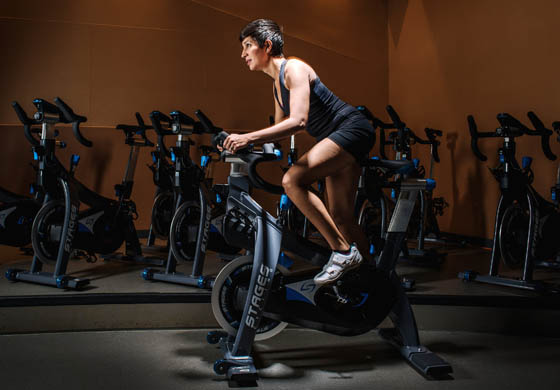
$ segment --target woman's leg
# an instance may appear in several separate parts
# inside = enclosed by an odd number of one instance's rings
[[[369,244],[366,236],[358,224],[357,218],[354,214],[354,203],[359,179],[361,172],[361,168],[357,161],[353,158],[353,164],[342,167],[333,174],[326,177],[325,181],[328,211],[338,229],[349,243],[355,242],[362,256],[369,259]]]
[[[282,182],[285,192],[298,208],[318,230],[328,243],[332,250],[342,252],[347,251],[351,244],[346,237],[353,238],[344,233],[333,219],[322,200],[308,189],[310,185],[322,178],[335,177],[334,181],[330,180],[329,200],[332,196],[336,205],[343,203],[342,196],[332,194],[339,191],[348,194],[356,191],[357,179],[359,175],[359,166],[352,155],[347,152],[333,141],[327,138],[319,142],[300,158],[284,175]],[[353,178],[343,180],[339,172],[349,174]],[[354,199],[352,195],[347,201],[351,203],[350,212],[352,216]],[[351,186],[351,188],[332,188],[332,184],[338,185]]]

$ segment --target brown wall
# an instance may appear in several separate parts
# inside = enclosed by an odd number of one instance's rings
[[[150,1],[144,0],[55,0],[47,2],[35,0],[0,2],[0,47],[3,55],[0,67],[0,131],[5,135],[0,149],[0,185],[23,194],[34,177],[28,165],[30,158],[29,147],[9,103],[15,99],[32,115],[31,100],[36,97],[48,99],[60,96],[80,114],[89,117],[83,133],[94,141],[93,150],[84,150],[64,130],[62,136],[71,146],[60,155],[64,162],[72,151],[83,155],[77,175],[87,185],[107,196],[113,196],[113,185],[121,180],[128,154],[121,136],[112,128],[119,123],[134,123],[134,112],[139,111],[147,119],[150,111],[156,109],[167,112],[177,108],[189,114],[200,107],[220,126],[229,129],[255,129],[266,125],[273,108],[270,78],[248,72],[240,58],[239,31],[249,21],[259,17],[272,18],[284,26],[287,55],[301,57],[314,66],[323,81],[341,97],[352,104],[365,104],[379,110],[386,104],[388,94],[386,2],[382,0],[289,0],[285,1],[167,0]],[[137,228],[147,228],[154,187],[146,164],[149,159],[147,150],[139,161],[133,195],[141,215]],[[311,144],[307,136],[298,136],[299,149],[303,150]],[[217,168],[217,179],[222,182],[228,170]],[[265,203],[270,210],[276,199],[266,196]],[[279,170],[271,169],[277,177]]]
[[[558,65],[560,61],[558,26],[560,8],[556,0],[456,0],[452,1],[430,0],[393,0],[388,3],[389,62],[389,103],[393,105],[407,124],[421,134],[426,126],[445,130],[441,153],[442,163],[434,169],[438,184],[436,195],[445,197],[452,206],[440,220],[443,230],[470,235],[492,237],[495,209],[499,194],[498,186],[486,166],[496,166],[498,142],[493,141],[481,142],[481,148],[490,158],[485,164],[476,160],[470,149],[470,141],[466,118],[469,113],[474,115],[481,131],[497,128],[496,113],[508,112],[530,125],[525,113],[530,110],[535,111],[547,126],[560,118],[560,85],[558,81]],[[518,157],[529,155],[533,157],[536,176],[534,186],[545,198],[550,199],[550,187],[554,184],[557,163],[546,160],[540,149],[539,139],[525,137],[518,142]],[[560,148],[554,137],[551,141],[552,151],[560,156]],[[427,163],[427,153],[419,153]]]

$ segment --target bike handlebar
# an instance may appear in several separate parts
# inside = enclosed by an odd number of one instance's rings
[[[437,137],[441,137],[444,133],[440,130],[429,128],[425,128],[425,132],[428,139],[428,143],[432,145],[432,147],[431,152],[435,162],[439,163],[440,161],[438,150],[439,144],[440,146],[440,141],[437,140]]]
[[[203,111],[199,109],[195,111],[195,114],[199,120],[202,127],[204,128],[205,132],[216,135],[224,131],[223,130],[223,129],[214,125],[210,119],[202,112]]]
[[[170,157],[171,153],[166,146],[164,141],[164,137],[169,135],[173,135],[172,131],[163,129],[161,123],[162,121],[167,123],[168,127],[170,127],[172,122],[170,118],[166,115],[159,111],[154,110],[149,115],[154,129],[156,132],[158,139],[158,143],[163,153],[166,157]]]
[[[139,125],[132,125],[120,124],[116,126],[116,130],[121,130],[125,133],[126,139],[126,143],[131,145],[135,144],[139,146],[149,146],[151,147],[155,145],[147,138],[146,133],[146,129],[153,129],[153,126],[146,126],[144,121],[140,114],[136,111],[135,116]],[[137,133],[142,139],[142,143],[137,143],[134,137]]]
[[[274,161],[279,159],[275,151],[274,143],[268,143],[263,145],[263,151],[255,151],[250,148],[246,148],[235,153],[223,150],[222,157],[235,156],[240,158],[248,164],[248,176],[252,186],[274,194],[283,194],[283,187],[271,183],[263,179],[258,173],[256,169],[258,164],[267,161]],[[217,148],[222,146],[224,140],[230,135],[223,130],[212,137],[212,144]],[[207,125],[211,123],[207,117],[208,121]]]
[[[394,128],[400,129],[404,129],[406,127],[406,123],[402,122],[399,116],[391,105],[387,105],[386,109],[393,123]]]
[[[494,131],[490,132],[479,132],[473,116],[469,115],[467,119],[471,136],[471,148],[474,154],[482,161],[486,161],[487,157],[478,149],[478,138],[512,138],[519,137],[523,135],[541,136],[541,146],[544,153],[547,158],[553,161],[557,158],[550,149],[549,140],[552,131],[546,129],[538,117],[534,113],[530,112],[528,114],[530,120],[537,129],[533,130],[530,129],[514,117],[507,113],[501,113],[496,116],[501,126]]]
[[[528,113],[529,118],[535,127],[535,130],[531,130],[520,121],[508,113],[501,113],[497,115],[498,120],[503,127],[516,128],[523,132],[524,134],[532,136],[541,136],[541,147],[546,157],[552,161],[556,160],[556,156],[550,149],[549,139],[552,131],[546,129],[540,120],[532,111]]]
[[[527,114],[531,122],[535,128],[535,134],[530,135],[541,135],[541,146],[547,158],[552,161],[556,160],[557,156],[551,151],[550,146],[550,137],[553,133],[553,131],[546,128],[541,120],[537,116],[533,111],[529,111]]]
[[[90,140],[86,139],[82,134],[79,127],[80,123],[88,121],[86,117],[75,114],[71,108],[59,97],[55,97],[54,101],[56,105],[60,111],[63,115],[67,123],[71,123],[74,135],[77,140],[83,145],[90,148],[93,144]]]
[[[172,130],[175,134],[179,134],[182,130],[182,126],[185,126],[191,129],[193,134],[200,134],[203,132],[203,128],[201,125],[188,115],[178,110],[176,110],[170,113],[170,117],[172,118]]]
[[[558,134],[557,141],[560,142],[560,121],[554,121],[552,125],[555,132]]]
[[[41,142],[35,138],[32,134],[33,130],[32,129],[32,125],[38,125],[41,123],[29,118],[26,113],[20,105],[16,101],[12,101],[11,105],[14,109],[19,119],[22,123],[24,127],[24,134],[27,140],[34,146],[38,146]]]

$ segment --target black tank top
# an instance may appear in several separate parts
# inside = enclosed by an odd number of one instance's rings
[[[354,112],[359,113],[354,107],[344,102],[330,91],[320,80],[318,76],[310,85],[310,103],[308,115],[307,129],[308,133],[319,141],[323,139],[336,130],[337,126],[345,120],[348,116]],[[284,60],[280,69],[279,82],[283,105],[279,101],[275,84],[274,87],[274,95],[286,117],[290,115],[289,98],[289,91],[286,87],[284,81],[285,67],[288,60]]]

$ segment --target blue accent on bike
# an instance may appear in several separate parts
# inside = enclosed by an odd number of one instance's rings
[[[77,165],[79,163],[80,159],[80,155],[72,154],[72,160],[71,160],[73,165]]]
[[[280,208],[281,210],[285,210],[291,207],[292,203],[288,196],[286,194],[282,194],[281,196],[280,203]]]
[[[201,278],[200,276],[197,283],[199,288],[204,288],[205,286],[205,279],[202,275]]]
[[[21,216],[18,220],[17,224],[21,225],[24,224],[25,220],[25,217],[23,216]]]
[[[500,153],[499,158],[500,163],[504,163],[505,162],[505,158],[503,154],[501,154]]]
[[[36,191],[34,185],[32,184],[31,183],[29,193],[31,194],[35,194]]]
[[[432,190],[436,187],[436,181],[433,179],[426,179],[427,186],[427,190],[431,191]]]
[[[36,162],[37,161],[39,160],[39,156],[37,152],[35,151],[33,151],[33,158]]]
[[[282,150],[278,149],[274,149],[274,154],[276,155],[277,159],[277,160],[281,160],[283,158],[283,154]]]
[[[374,244],[370,244],[370,246],[369,251],[370,255],[374,255],[375,253],[375,248]]]
[[[288,287],[286,287],[286,300],[291,301],[301,301],[306,303],[313,304],[313,302],[311,301],[303,295],[292,289]]]
[[[219,230],[214,226],[216,225],[211,224],[210,227],[209,231],[211,232],[218,233],[219,233]]]
[[[175,116],[179,115],[179,112],[178,111],[174,111],[170,113],[170,116]]]
[[[557,197],[556,194],[556,190],[554,189],[552,189],[551,193],[551,197],[553,201],[556,201]]]
[[[203,166],[203,168],[208,166],[208,163],[210,159],[210,157],[208,156],[203,155],[202,157],[201,155],[201,162],[200,164],[202,168]]]
[[[419,167],[420,161],[418,158],[416,158],[412,160],[414,167],[417,168]]]
[[[217,203],[221,203],[222,201],[222,200],[219,194],[216,194],[216,201]]]
[[[284,252],[281,252],[277,263],[288,269],[290,269],[292,266],[294,262],[294,261],[286,255],[285,254]]]
[[[352,306],[355,307],[359,307],[363,305],[366,301],[368,298],[369,294],[367,293],[361,293],[362,297],[362,299],[360,303],[356,305]]]
[[[88,227],[80,223],[78,225],[78,232],[89,233],[93,233],[87,228]]]
[[[531,157],[527,156],[523,156],[522,159],[522,168],[525,169],[529,168],[531,166],[533,159]]]
[[[379,160],[381,159],[377,156],[373,156],[372,158],[371,156],[371,160]]]
[[[157,163],[157,157],[155,152],[151,152],[152,159],[153,163]]]
[[[396,198],[396,191],[395,189],[391,189],[391,198],[394,199]]]
[[[288,155],[288,165],[290,166],[294,165],[293,164],[292,156],[290,155]]]
[[[176,161],[176,157],[175,153],[171,152],[171,159],[174,163]]]

